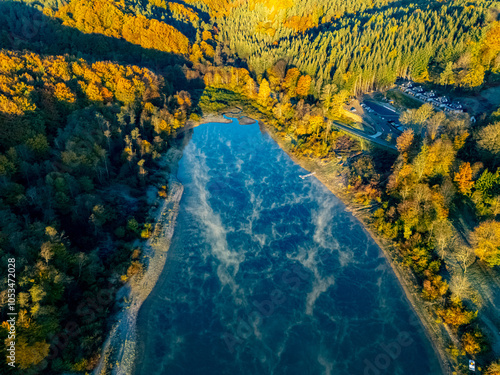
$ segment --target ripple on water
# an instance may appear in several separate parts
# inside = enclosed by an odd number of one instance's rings
[[[292,161],[268,136],[261,133],[257,125],[241,126],[234,124],[206,124],[196,128],[180,162],[178,176],[185,187],[177,224],[165,268],[157,287],[150,295],[139,315],[143,351],[136,375],[171,374],[235,375],[289,374],[404,374],[423,375],[441,373],[431,346],[404,297],[396,279],[377,246],[337,198],[313,177],[302,180],[299,176],[307,173]],[[394,349],[398,339],[411,344]],[[391,358],[383,348],[394,348]]]

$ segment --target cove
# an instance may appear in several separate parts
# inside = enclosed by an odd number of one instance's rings
[[[347,211],[343,203],[313,176],[300,178],[309,173],[296,164],[258,125],[240,125],[234,119],[232,123],[209,123],[196,127],[179,163],[177,178],[184,186],[177,222],[163,272],[156,286],[140,310],[138,318],[139,349],[135,375],[192,375],[331,374],[346,375],[411,374],[416,375],[441,374],[438,359],[419,321],[382,252],[360,223]]]

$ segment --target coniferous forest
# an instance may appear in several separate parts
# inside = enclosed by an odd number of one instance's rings
[[[425,102],[410,106],[396,101],[404,131],[378,145],[344,128],[358,126],[347,108],[367,94],[387,95],[405,81],[448,95],[480,102],[485,91],[500,97],[500,29],[500,2],[487,0],[143,0],[0,1],[0,261],[0,342],[9,344],[7,260],[16,258],[16,368],[7,365],[8,345],[0,345],[0,374],[34,374],[90,373],[99,361],[117,291],[130,279],[144,273],[140,246],[151,236],[155,222],[150,212],[155,197],[164,198],[170,190],[163,155],[184,146],[179,134],[186,125],[198,123],[203,116],[239,106],[250,117],[261,120],[276,139],[282,140],[289,152],[299,159],[336,164],[330,172],[337,182],[339,195],[362,213],[363,222],[387,244],[392,262],[406,273],[424,313],[428,316],[456,374],[468,373],[465,358],[475,358],[485,374],[500,375],[499,331],[500,317],[482,313],[486,297],[476,288],[480,284],[500,285],[500,101],[473,113],[456,111],[446,112]],[[488,277],[479,281],[470,268],[475,267]]]

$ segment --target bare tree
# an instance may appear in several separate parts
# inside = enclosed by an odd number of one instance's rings
[[[450,289],[453,293],[453,298],[460,301],[466,298],[470,298],[474,294],[473,289],[466,274],[461,272],[453,273],[450,280]]]
[[[433,228],[433,238],[436,243],[436,251],[440,258],[445,259],[447,256],[453,244],[455,243],[456,237],[451,224],[448,220],[444,220],[436,223]]]
[[[42,244],[41,249],[40,255],[45,261],[48,266],[48,264],[49,260],[53,257],[53,253],[52,246],[50,242],[46,242]]]
[[[78,278],[80,278],[81,272],[82,269],[87,260],[87,255],[82,252],[81,252],[77,254],[77,257],[79,269]]]
[[[480,148],[491,155],[495,166],[498,161],[500,154],[500,122],[496,122],[496,123],[486,126],[480,130],[477,134],[477,143]]]
[[[476,256],[473,249],[467,246],[463,245],[458,248],[453,254],[453,256],[464,274],[466,274],[469,267],[475,262],[476,258]]]

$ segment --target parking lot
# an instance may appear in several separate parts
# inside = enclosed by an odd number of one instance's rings
[[[402,83],[398,85],[399,90],[408,95],[411,96],[424,103],[428,103],[432,104],[435,110],[441,110],[447,112],[456,113],[460,113],[464,112],[464,108],[461,102],[457,101],[453,101],[448,97],[444,95],[440,96],[432,90],[426,90],[424,87],[417,85],[411,81],[407,81]]]
[[[394,108],[388,104],[367,99],[362,102],[361,106],[368,114],[371,118],[376,124],[377,130],[386,136],[390,135],[393,137],[397,136],[406,129],[399,123],[399,119],[400,113]]]
[[[405,129],[398,124],[400,114],[396,109],[389,104],[375,99],[366,95],[364,99],[357,100],[353,100],[350,105],[350,112],[356,114],[361,121],[369,127],[373,129],[374,133],[367,134],[367,137],[374,140],[379,140],[393,144],[395,140],[401,133]]]

